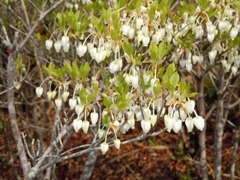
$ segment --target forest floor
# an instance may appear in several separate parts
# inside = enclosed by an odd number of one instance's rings
[[[142,141],[124,145],[118,150],[113,147],[104,155],[100,152],[98,152],[98,156],[91,179],[102,179],[106,180],[123,179],[134,179],[138,180],[143,179],[162,179],[166,180],[177,179],[201,179],[201,175],[199,157],[198,136],[200,132],[195,129],[192,133],[182,132],[178,134],[166,132],[155,137],[152,137]],[[11,165],[10,152],[12,152],[14,159],[14,164],[20,174],[21,174],[20,168],[17,157],[15,145],[7,116],[2,121],[5,127],[0,129],[0,179],[14,179],[13,167]],[[234,141],[235,141],[236,130],[231,125],[227,123],[223,137],[222,164],[222,179],[230,179],[230,170],[232,159]],[[57,164],[56,169],[56,175],[58,179],[79,179],[83,170],[85,162],[87,158],[87,153],[85,155]],[[214,173],[213,160],[214,154],[213,150],[214,144],[214,130],[209,128],[208,128],[206,135],[207,158],[209,174],[210,179],[214,179],[213,175]],[[88,142],[91,137],[81,132],[75,133],[67,145],[66,149]],[[235,179],[240,179],[240,152],[238,148],[238,153],[236,161],[235,174]],[[127,139],[138,136],[140,133],[140,127],[137,127],[127,134],[122,136],[122,138]],[[214,120],[210,119],[208,122],[208,127],[214,127],[213,126]],[[160,129],[164,127],[163,123],[159,122],[156,129]],[[7,138],[9,143],[7,145]]]

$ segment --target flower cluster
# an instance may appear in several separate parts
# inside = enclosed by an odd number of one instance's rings
[[[189,84],[181,81],[175,63],[191,73],[195,72],[194,65],[200,64],[205,69],[209,64],[214,65],[219,60],[226,71],[236,75],[240,64],[240,55],[236,44],[240,27],[239,22],[239,13],[234,6],[230,6],[228,1],[217,4],[212,0],[208,7],[194,6],[191,11],[187,10],[177,12],[167,13],[162,7],[170,9],[171,5],[167,3],[163,5],[156,1],[147,1],[143,3],[134,4],[130,2],[126,5],[112,1],[106,3],[87,0],[66,2],[66,7],[72,11],[58,15],[59,29],[54,31],[61,34],[53,34],[45,43],[46,49],[51,52],[54,47],[56,53],[73,52],[69,57],[77,60],[71,63],[65,62],[61,68],[56,68],[52,63],[45,69],[51,80],[47,94],[48,100],[53,101],[58,111],[65,110],[63,105],[66,101],[74,118],[70,122],[77,133],[81,128],[85,134],[92,127],[98,127],[98,137],[105,139],[100,146],[103,153],[107,152],[109,148],[108,136],[112,137],[115,147],[119,150],[121,142],[118,138],[119,134],[126,133],[131,129],[135,129],[135,124],[139,122],[144,133],[148,133],[156,125],[159,120],[163,119],[167,130],[177,133],[181,130],[183,122],[190,133],[194,126],[201,131],[204,129],[204,119],[195,112],[195,101],[189,99],[195,95],[191,94]],[[43,93],[43,87],[36,87],[36,93],[39,98]],[[215,15],[209,15],[212,10],[217,11]],[[206,49],[202,44],[209,46],[206,51],[201,49]],[[226,7],[224,11],[220,11],[221,7]],[[101,9],[101,14],[95,9]],[[88,7],[82,11],[78,9]],[[90,9],[92,13],[85,13]],[[77,13],[72,12],[73,8]],[[183,3],[182,8],[186,8]]]

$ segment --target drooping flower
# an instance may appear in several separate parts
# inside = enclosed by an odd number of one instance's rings
[[[120,139],[115,139],[114,142],[115,147],[118,149],[120,149],[120,145],[121,143]]]
[[[149,120],[142,120],[141,122],[141,126],[143,130],[143,131],[145,134],[149,132],[151,128],[151,121]]]
[[[87,134],[89,127],[89,121],[85,120],[82,122],[82,128],[85,134],[86,132]]]
[[[108,143],[104,142],[102,143],[101,143],[100,147],[103,154],[104,154],[108,151],[109,147]]]
[[[97,112],[92,112],[90,115],[92,125],[96,125],[96,124],[98,120],[98,116],[99,116]]]
[[[172,129],[174,125],[175,121],[175,119],[169,115],[164,115],[164,122],[168,132],[170,132]]]
[[[39,86],[41,87],[37,87],[36,89],[36,93],[37,97],[41,97],[43,93],[43,87]]]
[[[201,116],[197,116],[193,118],[193,123],[197,129],[201,130],[201,132],[204,128],[204,124],[205,124],[204,120]]]
[[[79,118],[77,118],[73,120],[73,125],[75,132],[78,132],[82,127],[82,120]]]

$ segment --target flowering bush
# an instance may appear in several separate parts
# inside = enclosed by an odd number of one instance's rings
[[[69,10],[57,14],[58,28],[46,42],[46,49],[53,54],[52,45],[57,53],[66,53],[64,62],[51,63],[43,68],[48,75],[49,89],[47,96],[49,100],[54,100],[56,108],[60,111],[64,110],[75,114],[73,121],[67,117],[67,125],[72,124],[76,132],[82,129],[86,134],[90,127],[98,127],[99,138],[105,138],[101,146],[103,154],[109,149],[108,138],[113,133],[115,138],[114,143],[118,149],[120,145],[119,135],[135,128],[135,123],[140,123],[144,134],[148,133],[163,116],[167,131],[179,132],[184,122],[189,133],[192,131],[194,126],[201,131],[204,127],[204,119],[195,112],[195,101],[190,99],[198,93],[191,93],[190,84],[182,80],[176,67],[178,65],[190,73],[197,74],[194,65],[203,68],[221,62],[226,71],[236,75],[240,60],[237,49],[239,40],[237,36],[239,29],[239,18],[235,18],[233,14],[238,17],[238,1],[217,3],[213,1],[199,1],[195,4],[189,5],[182,1],[180,10],[170,12],[172,1],[147,1],[135,0],[130,2],[122,0],[118,2],[112,1],[107,3],[100,1],[95,2],[89,1],[82,1],[82,6],[68,2],[66,6]],[[36,89],[37,97],[41,96],[42,90],[41,86]],[[208,57],[204,53],[207,45]],[[225,59],[216,58],[218,54]],[[69,107],[63,105],[66,101]],[[222,6],[227,7],[222,11]]]

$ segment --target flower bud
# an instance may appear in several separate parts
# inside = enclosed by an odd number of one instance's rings
[[[77,132],[81,129],[83,121],[82,123],[82,120],[79,118],[77,118],[73,120],[73,125],[75,132]]]
[[[104,154],[108,151],[109,147],[108,143],[104,142],[102,143],[101,143],[100,147],[103,154]]]
[[[99,117],[98,113],[94,112],[93,111],[90,115],[92,125],[96,125],[96,124],[98,120],[98,115]]]
[[[118,149],[120,149],[120,147],[121,141],[119,139],[115,139],[114,142],[115,147]]]
[[[49,39],[45,41],[45,45],[47,50],[50,50],[51,49],[53,45],[53,41]]]
[[[37,87],[36,89],[36,93],[37,97],[41,97],[43,93],[43,87],[39,86],[41,87]]]
[[[85,134],[86,132],[87,134],[89,127],[89,121],[85,120],[82,122],[82,128]]]

